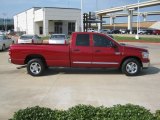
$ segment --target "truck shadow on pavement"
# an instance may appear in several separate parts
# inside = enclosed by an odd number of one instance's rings
[[[45,71],[43,75],[46,76],[54,75],[59,74],[103,74],[110,75],[108,74],[115,75],[123,75],[123,74],[120,70],[116,69],[111,68],[113,69],[97,68],[62,68],[50,67],[52,68],[47,68],[49,69]],[[142,70],[142,71],[138,76],[150,75],[157,74],[160,72],[160,69],[156,67],[151,66],[150,68]]]
[[[160,69],[156,67],[152,66],[147,69],[144,69],[139,76],[148,75],[158,74],[160,71]]]
[[[122,72],[120,70],[116,69],[107,69],[103,68],[105,69],[101,68],[56,68],[52,67],[50,68],[44,72],[44,76],[46,76],[58,74],[122,74]]]

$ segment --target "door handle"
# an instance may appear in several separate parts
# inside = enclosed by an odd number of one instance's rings
[[[81,50],[78,49],[74,49],[73,51],[77,52]]]
[[[101,50],[97,50],[94,52],[101,52]]]

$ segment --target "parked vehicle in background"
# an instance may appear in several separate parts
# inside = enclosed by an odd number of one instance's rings
[[[14,30],[10,29],[12,30],[8,30],[7,33],[9,35],[15,35],[15,34]]]
[[[88,27],[87,32],[98,32],[93,28],[89,28]]]
[[[160,30],[153,30],[153,34],[156,35],[160,35]]]
[[[67,38],[65,34],[52,34],[50,38],[49,39],[49,44],[66,44],[67,42]]]
[[[72,32],[71,40],[70,44],[57,45],[49,44],[36,44],[38,45],[33,44],[27,45],[29,44],[19,44],[11,45],[9,52],[9,57],[10,55],[9,61],[14,64],[25,65],[27,65],[27,70],[30,75],[34,76],[38,76],[42,74],[47,67],[64,67],[97,68],[114,68],[121,69],[123,73],[129,76],[137,75],[142,69],[143,68],[148,68],[150,63],[148,50],[141,48],[136,47],[123,44],[120,44],[114,40],[110,37],[109,37],[104,34],[92,32],[74,32],[73,34]]]
[[[17,41],[18,44],[25,43],[42,43],[42,42],[41,38],[37,35],[29,35],[25,34],[21,36],[20,37]]]
[[[109,29],[102,29],[98,32],[100,33],[107,34],[111,34],[111,30]]]
[[[121,34],[126,34],[127,33],[126,29],[120,29],[119,32],[120,30]]]
[[[138,32],[138,34],[146,34],[148,32],[144,29],[140,29]]]
[[[114,34],[121,34],[121,32],[120,31],[115,29],[116,30],[112,30],[111,33]]]
[[[2,50],[2,51],[6,49],[7,47],[8,49],[10,45],[14,43],[14,41],[6,37],[5,35],[1,34],[0,35],[0,50]]]
[[[137,34],[137,29],[133,29],[132,32],[132,34]]]
[[[0,30],[0,34],[4,34],[6,32],[4,30]]]
[[[146,34],[151,35],[153,34],[153,30],[151,29],[146,29]]]

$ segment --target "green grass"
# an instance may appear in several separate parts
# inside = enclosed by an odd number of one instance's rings
[[[160,44],[160,38],[152,38],[144,37],[140,37],[140,39],[138,40],[134,38],[136,37],[128,37],[118,36],[114,36],[114,39],[118,41],[123,41],[121,40],[128,41],[133,41],[137,42],[135,41],[141,42],[139,41],[148,42],[159,42]]]
[[[43,40],[49,39],[49,36],[44,36],[40,38]]]

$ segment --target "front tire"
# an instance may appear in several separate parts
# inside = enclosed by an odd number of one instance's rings
[[[42,75],[43,72],[45,68],[45,66],[41,59],[31,59],[27,64],[27,70],[30,75],[34,76],[38,76]]]
[[[139,74],[141,70],[141,64],[140,63],[137,59],[131,58],[128,59],[123,62],[123,63],[121,68],[123,73],[127,75],[128,76],[134,76]]]

